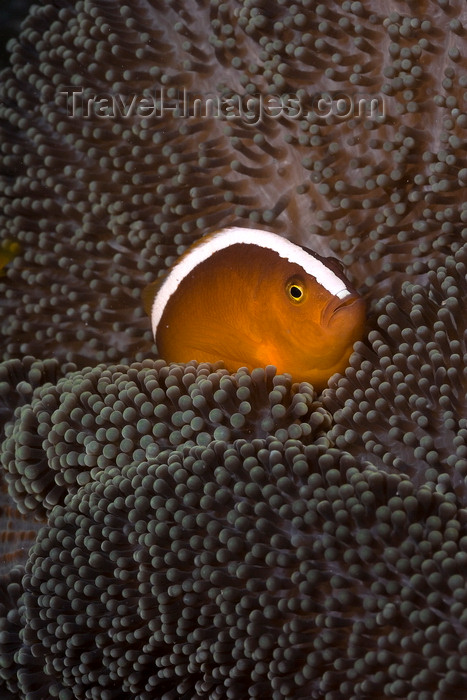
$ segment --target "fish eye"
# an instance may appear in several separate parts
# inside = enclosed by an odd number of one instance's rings
[[[302,302],[305,297],[305,288],[304,283],[294,277],[287,282],[286,289],[289,298],[293,303],[298,303]]]

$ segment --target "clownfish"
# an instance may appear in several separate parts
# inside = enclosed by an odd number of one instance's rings
[[[317,391],[323,390],[332,374],[345,371],[355,341],[361,339],[365,322],[365,303],[345,277],[341,263],[334,258],[327,258],[268,231],[247,228],[231,227],[205,236],[195,242],[175,263],[164,277],[148,285],[143,291],[144,307],[150,318],[159,355],[168,362],[215,362],[221,360],[231,373],[244,366],[250,369],[274,365],[279,373],[290,373],[294,382],[309,381]]]

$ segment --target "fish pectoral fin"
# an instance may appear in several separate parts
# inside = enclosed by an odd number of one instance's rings
[[[266,342],[261,342],[257,347],[257,352],[256,354],[258,367],[263,367],[267,365],[273,365],[277,368],[283,367],[283,364],[279,348],[274,344]]]

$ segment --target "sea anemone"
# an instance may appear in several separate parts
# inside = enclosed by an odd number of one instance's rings
[[[0,370],[1,468],[0,681],[11,698],[177,700],[267,698],[450,700],[464,697],[467,682],[466,357],[465,310],[467,250],[465,187],[465,7],[459,0],[431,2],[367,2],[171,1],[59,0],[31,8],[0,83],[0,240],[19,245],[0,275],[2,351]],[[219,365],[169,365],[157,358],[140,291],[201,235],[232,224],[265,228],[341,260],[369,306],[368,336],[357,345],[344,376],[335,376],[322,394],[268,368],[230,374]]]
[[[128,366],[99,366],[69,373],[55,384],[47,383],[34,391],[29,402],[16,411],[14,420],[8,423],[2,449],[1,461],[10,492],[22,513],[32,512],[45,519],[57,503],[63,504],[65,496],[94,478],[96,474],[115,465],[119,468],[157,454],[164,449],[177,449],[181,446],[208,444],[212,439],[229,443],[242,438],[280,441],[295,440],[305,445],[323,436],[331,424],[330,415],[316,399],[311,385],[303,382],[294,393],[289,376],[275,376],[275,368],[257,369],[250,374],[244,369],[232,376],[224,369],[213,371],[212,366],[195,364],[167,366],[163,360],[146,361]]]
[[[319,466],[319,450],[273,440],[238,440],[231,445],[218,439],[204,446],[162,451],[156,458],[99,471],[96,477],[54,509],[31,549],[23,585],[21,629],[20,677],[32,682],[43,697],[79,698],[100,697],[177,698],[247,698],[415,697],[437,688],[448,697],[463,697],[466,643],[463,599],[467,554],[463,549],[458,507],[447,497],[423,487],[417,490],[407,477],[389,476],[374,468],[362,472],[341,462],[341,469]],[[42,673],[28,675],[29,666],[40,654]],[[31,688],[23,681],[22,693]]]

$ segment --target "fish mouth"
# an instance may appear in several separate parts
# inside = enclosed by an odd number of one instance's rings
[[[342,313],[352,314],[357,319],[364,315],[365,303],[361,296],[355,293],[349,293],[345,298],[335,298],[331,300],[323,310],[321,316],[321,321],[323,325],[327,325],[337,320]]]

